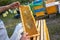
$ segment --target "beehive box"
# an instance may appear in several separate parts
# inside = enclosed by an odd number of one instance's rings
[[[51,7],[46,7],[46,12],[49,14],[53,14],[57,13],[57,6],[49,6]]]
[[[44,3],[46,3],[46,12],[49,14],[53,14],[57,13],[57,6],[55,6],[59,3],[58,2],[54,2],[57,0],[48,0]]]
[[[41,1],[35,1],[37,2],[33,2],[31,5],[30,3],[30,7],[32,10],[33,14],[37,16],[37,17],[40,16],[44,16],[45,15],[44,12],[45,14],[45,9],[43,5],[43,2]]]
[[[43,6],[43,5],[39,6],[35,6],[34,8],[34,12],[38,18],[38,16],[44,16],[45,14],[44,15],[45,11],[44,13],[45,10]]]
[[[32,37],[35,36],[39,35],[35,24],[35,20],[32,14],[32,11],[31,11],[29,6],[21,6],[19,7],[21,18],[23,25],[24,32],[28,33],[28,36]]]

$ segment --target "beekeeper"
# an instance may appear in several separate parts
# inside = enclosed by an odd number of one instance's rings
[[[23,23],[19,23],[16,27],[14,31],[12,36],[9,38],[5,27],[3,22],[0,18],[0,40],[29,40],[28,33],[23,33],[22,24]],[[12,9],[17,8],[21,5],[20,4],[19,2],[15,2],[9,5],[3,6],[0,7],[0,13],[1,13],[9,9]]]

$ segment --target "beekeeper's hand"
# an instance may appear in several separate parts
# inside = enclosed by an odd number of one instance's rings
[[[20,40],[30,40],[30,36],[29,38],[28,33],[24,33],[21,38]]]
[[[11,4],[10,5],[10,9],[19,8],[20,4],[20,2],[16,1],[18,2],[15,2]]]

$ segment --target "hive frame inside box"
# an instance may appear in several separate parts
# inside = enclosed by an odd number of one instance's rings
[[[36,20],[37,29],[40,34],[40,36],[36,36],[32,38],[34,39],[31,40],[50,40],[48,29],[46,24],[46,20],[44,19],[40,19],[42,20]]]

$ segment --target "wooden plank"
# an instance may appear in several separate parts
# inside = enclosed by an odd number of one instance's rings
[[[44,19],[42,19],[41,22],[41,40],[50,40],[49,35],[48,29],[46,24],[46,20]]]
[[[46,24],[46,20],[44,20],[44,39],[46,40],[50,40],[49,35],[48,29]]]
[[[38,20],[38,29],[37,27],[39,34],[41,31],[41,22],[42,21]],[[37,40],[40,40],[40,36],[41,35],[37,36]]]
[[[44,24],[42,19],[41,22],[41,40],[44,40]]]
[[[31,37],[39,35],[36,27],[35,20],[32,14],[32,11],[31,11],[29,6],[21,6],[19,7],[21,18],[23,25],[24,32],[29,33],[27,34]]]

